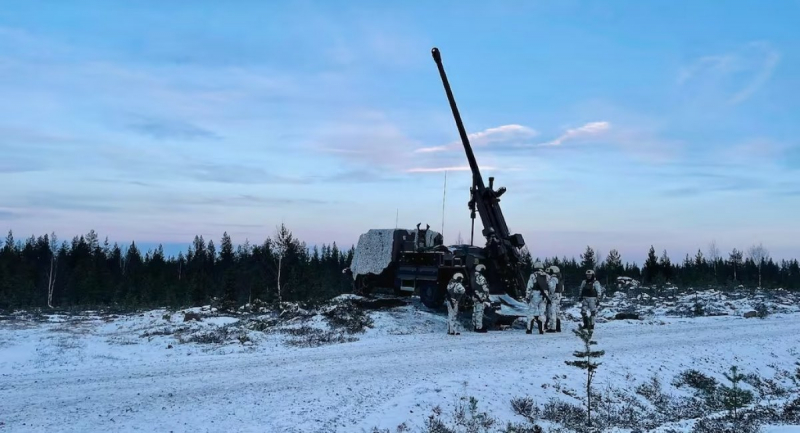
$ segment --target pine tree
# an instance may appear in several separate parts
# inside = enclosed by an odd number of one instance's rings
[[[724,376],[731,382],[731,386],[721,385],[720,388],[722,398],[722,402],[724,406],[731,414],[734,420],[738,420],[738,409],[744,408],[752,402],[754,397],[752,392],[748,390],[739,388],[739,383],[747,377],[738,371],[737,365],[730,368],[730,374],[724,372]]]
[[[227,232],[224,232],[221,242],[220,257],[220,266],[222,275],[223,287],[223,306],[227,309],[232,309],[236,304],[237,300],[236,291],[235,260],[233,244]]]
[[[614,282],[616,281],[617,277],[621,276],[624,270],[620,254],[616,249],[611,249],[606,259],[605,264],[607,280],[606,282],[608,287],[609,281]]]
[[[651,245],[648,255],[644,265],[645,278],[645,282],[649,284],[653,283],[656,279],[659,274],[659,268],[658,259],[656,255],[654,247]]]
[[[591,426],[592,392],[592,382],[597,369],[602,364],[592,360],[601,357],[606,353],[603,350],[593,351],[590,346],[597,345],[597,342],[592,340],[594,330],[581,328],[582,329],[573,329],[573,333],[583,342],[585,348],[581,351],[574,351],[573,356],[579,360],[571,361],[564,361],[567,365],[576,367],[587,371],[586,391],[587,425]]]
[[[593,249],[588,245],[586,250],[581,256],[582,261],[580,266],[585,270],[595,270],[597,266],[597,262],[595,253]]]
[[[662,255],[659,260],[659,266],[660,270],[664,277],[665,281],[670,281],[672,276],[672,265],[669,257],[666,250],[663,250]]]

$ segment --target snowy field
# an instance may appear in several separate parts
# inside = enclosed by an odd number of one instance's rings
[[[341,342],[303,347],[302,343],[331,326],[322,315],[311,313],[284,320],[267,315],[223,315],[203,308],[173,312],[162,310],[119,316],[91,313],[74,316],[12,315],[0,319],[0,432],[370,432],[374,426],[392,430],[404,422],[416,432],[437,404],[447,415],[462,396],[476,397],[479,407],[506,423],[525,421],[510,407],[512,398],[530,396],[540,405],[552,398],[578,403],[585,372],[563,364],[581,344],[570,331],[577,324],[567,320],[563,334],[527,335],[520,329],[448,337],[443,314],[429,312],[415,304],[388,310],[371,311],[372,324],[362,333],[340,333]],[[673,317],[665,313],[670,307],[650,309],[642,320],[610,320],[598,323],[595,335],[598,349],[606,350],[595,381],[598,390],[610,387],[632,389],[657,375],[668,392],[683,393],[669,384],[675,376],[691,367],[723,381],[722,373],[735,364],[744,372],[771,378],[782,371],[791,370],[800,358],[800,315],[797,304],[772,305],[774,313],[763,319],[742,317],[752,300],[716,300],[722,308],[728,308],[731,315],[710,317]],[[610,300],[604,315],[611,317],[624,301]],[[800,427],[767,427],[763,431],[781,433],[800,431]],[[691,431],[690,422],[672,425],[679,431]],[[201,320],[184,320],[186,313],[197,313]],[[577,313],[572,306],[566,315]]]

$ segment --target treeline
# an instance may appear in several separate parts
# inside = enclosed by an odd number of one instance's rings
[[[526,266],[529,273],[534,261],[541,260],[546,266],[559,265],[568,287],[579,285],[587,269],[594,269],[599,281],[610,289],[614,288],[617,277],[630,277],[645,285],[656,287],[663,287],[668,284],[684,288],[692,287],[698,289],[709,287],[723,288],[732,288],[741,285],[751,288],[760,287],[766,289],[782,288],[792,290],[800,289],[800,266],[797,259],[776,261],[769,257],[769,253],[762,245],[754,246],[745,251],[734,249],[728,254],[721,254],[713,241],[705,254],[701,249],[693,256],[687,254],[681,262],[673,263],[665,249],[659,256],[652,245],[649,250],[646,261],[641,267],[634,263],[623,262],[620,253],[616,250],[611,250],[605,257],[601,257],[590,247],[580,256],[580,260],[554,257],[545,259],[533,258],[526,252]]]
[[[133,242],[127,247],[100,241],[94,230],[84,235],[59,243],[56,234],[28,238],[24,241],[16,241],[10,230],[0,250],[0,308],[33,307],[51,306],[56,307],[117,305],[127,307],[203,305],[213,297],[238,305],[257,299],[270,303],[324,300],[351,291],[351,282],[341,272],[352,260],[354,250],[341,251],[336,244],[309,248],[282,225],[272,237],[257,245],[246,243],[235,247],[226,232],[218,245],[197,235],[191,246],[176,257],[166,257],[161,246],[145,253]]]
[[[341,251],[336,244],[310,248],[282,224],[274,235],[256,246],[247,242],[235,247],[225,232],[218,244],[197,235],[191,246],[176,257],[167,257],[161,247],[143,253],[133,241],[128,247],[101,241],[94,231],[60,243],[54,234],[15,240],[12,231],[0,245],[0,308],[96,306],[113,305],[129,307],[202,305],[216,297],[237,306],[258,299],[267,302],[313,302],[350,292],[352,280],[341,272],[352,262],[354,247]],[[674,264],[664,250],[659,256],[652,246],[643,265],[625,262],[615,249],[602,257],[589,246],[579,258],[542,258],[544,264],[560,266],[569,290],[579,285],[587,268],[595,269],[599,280],[611,290],[618,276],[630,277],[650,286],[663,287],[668,284],[698,288],[712,287],[730,288],[742,285],[749,287],[800,289],[800,267],[797,260],[774,261],[763,246],[755,246],[745,251],[734,250],[723,256],[713,243],[705,254],[701,251]],[[534,259],[526,252],[526,272],[530,273]]]

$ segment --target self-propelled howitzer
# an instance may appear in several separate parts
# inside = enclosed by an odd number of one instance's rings
[[[490,289],[493,294],[505,293],[517,299],[524,294],[526,281],[522,269],[522,258],[521,249],[525,244],[522,235],[510,233],[499,204],[499,199],[506,191],[505,186],[494,191],[493,184],[494,178],[490,176],[488,187],[485,185],[450,87],[442,62],[438,48],[432,48],[432,55],[437,65],[445,90],[473,176],[469,206],[472,211],[473,222],[476,208],[483,224],[482,234],[487,239],[484,251]]]

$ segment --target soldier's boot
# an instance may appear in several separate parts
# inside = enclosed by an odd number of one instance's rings
[[[583,322],[581,328],[584,329],[589,329],[589,318],[585,316],[582,317]]]
[[[562,332],[561,327],[561,321],[560,319],[556,319],[556,332]]]
[[[538,330],[539,330],[539,334],[544,334],[544,324],[541,320],[537,320]]]
[[[532,321],[526,319],[526,334],[532,334]]]

